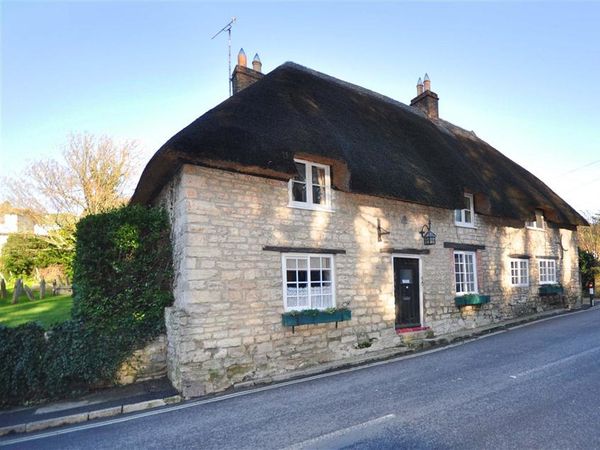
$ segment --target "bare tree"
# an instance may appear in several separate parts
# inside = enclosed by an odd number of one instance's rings
[[[65,217],[95,214],[119,206],[127,201],[127,195],[132,186],[132,178],[135,167],[135,152],[137,145],[134,141],[116,142],[105,136],[97,137],[90,134],[72,134],[69,139],[62,153],[62,162],[55,159],[38,160],[32,163],[22,176],[10,178],[6,182],[9,198],[14,205],[26,205],[30,208],[40,211],[50,211],[61,214]]]
[[[596,259],[600,259],[600,212],[594,215],[586,214],[590,227],[578,227],[578,233],[579,247],[584,250],[592,254]]]

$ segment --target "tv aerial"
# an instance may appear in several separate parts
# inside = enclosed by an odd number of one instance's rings
[[[229,92],[229,96],[233,95],[232,94],[232,85],[231,72],[232,74],[231,65],[231,30],[233,25],[236,21],[236,17],[232,17],[231,21],[214,35],[211,39],[212,40],[222,33],[227,32],[228,34],[228,70]]]

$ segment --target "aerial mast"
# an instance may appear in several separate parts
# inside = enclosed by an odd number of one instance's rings
[[[228,74],[229,92],[229,96],[233,95],[232,94],[232,84],[231,75],[232,71],[231,66],[231,30],[233,25],[236,21],[236,17],[232,17],[232,20],[212,37],[211,40],[215,38],[222,33],[226,31],[228,34]]]

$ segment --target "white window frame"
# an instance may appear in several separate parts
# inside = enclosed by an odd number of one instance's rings
[[[478,294],[477,265],[477,257],[476,252],[470,251],[453,251],[453,263],[454,283],[456,295],[460,296],[468,294]],[[467,265],[466,262],[466,256],[472,256],[473,260],[473,282],[474,290],[470,291],[458,291],[459,284],[456,279],[456,255],[463,255],[463,261],[465,272],[463,273],[467,273],[466,270]],[[462,284],[466,284],[466,282],[462,282]]]
[[[474,199],[473,194],[464,193],[464,197],[469,199],[470,207],[469,209],[465,208],[459,209],[454,210],[454,217],[455,225],[462,227],[475,228],[475,218],[474,203]],[[470,212],[471,218],[470,222],[466,221],[465,217],[467,211]],[[460,213],[460,220],[457,220],[457,213]]]
[[[529,286],[529,260],[522,258],[511,258],[509,262],[509,272],[510,282],[511,286],[518,287],[524,287]],[[513,267],[514,264],[517,267]],[[523,270],[525,271],[523,274]]]
[[[326,211],[332,211],[332,195],[330,171],[330,166],[309,161],[295,158],[294,163],[304,164],[306,168],[306,202],[295,201],[293,198],[293,178],[289,180],[288,185],[289,207],[304,209]],[[312,173],[313,167],[325,169],[325,194],[326,200],[325,204],[317,204],[313,203],[312,178]]]
[[[538,260],[539,280],[539,285],[548,284],[557,284],[558,280],[557,275],[557,267],[556,260],[552,259],[542,258]],[[544,264],[546,265],[544,281],[543,279],[542,272],[543,274],[542,267]],[[553,274],[553,279],[549,279],[549,274]],[[550,272],[550,267],[552,268]]]
[[[284,312],[295,311],[300,311],[306,309],[317,309],[324,310],[328,308],[336,308],[336,286],[335,263],[335,259],[333,254],[309,253],[282,253],[281,258],[282,278]],[[306,307],[289,307],[287,297],[287,258],[294,258],[298,259],[303,258],[307,259],[307,267],[308,277],[307,277],[309,305]],[[310,259],[312,257],[328,258],[330,262],[331,280],[331,285],[332,305],[325,307],[314,307],[312,304],[310,288],[311,279],[310,281],[311,272]]]
[[[536,219],[533,221],[526,221],[525,224],[526,228],[528,229],[540,231],[545,231],[546,227],[545,220],[543,213],[541,210],[537,210],[536,209],[535,214]]]

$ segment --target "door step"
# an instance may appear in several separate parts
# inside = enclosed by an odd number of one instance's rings
[[[434,334],[430,327],[415,327],[411,328],[407,328],[397,329],[396,331],[399,336],[402,337],[403,344],[407,346],[412,349],[416,350],[430,347],[432,345],[431,343],[434,339]]]
[[[399,334],[414,332],[430,330],[430,327],[418,326],[416,327],[410,327],[396,328],[396,333]]]

